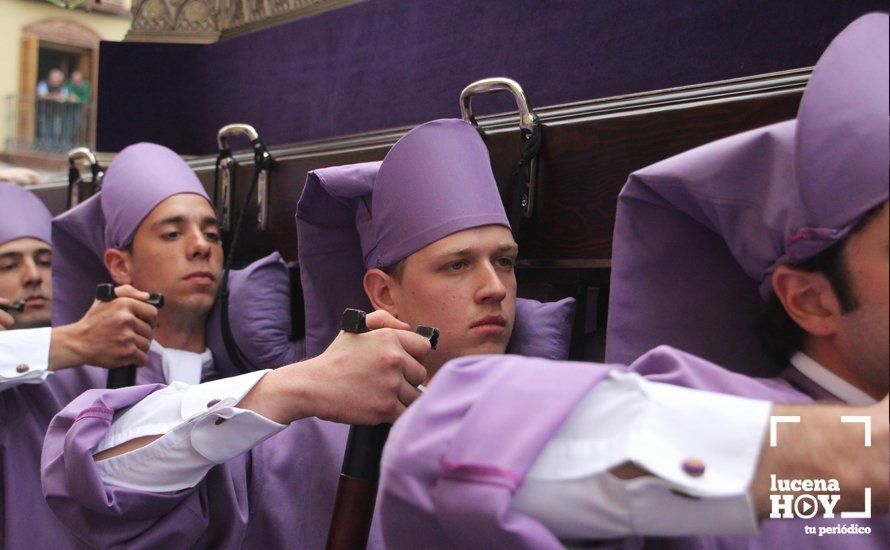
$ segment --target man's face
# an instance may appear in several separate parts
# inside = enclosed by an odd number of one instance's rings
[[[164,293],[165,305],[161,313],[171,314],[175,311],[188,315],[206,315],[213,305],[220,283],[223,253],[216,215],[206,199],[196,194],[178,194],[165,199],[143,220],[135,234],[131,250],[124,253],[128,276],[115,278],[118,284],[130,284],[143,291]]]
[[[516,283],[514,269],[518,248],[509,230],[501,226],[492,225],[465,230],[451,235],[427,246],[406,258],[400,280],[393,280],[392,297],[399,318],[413,326],[426,325],[438,327],[441,331],[438,348],[427,357],[426,366],[433,372],[448,360],[465,355],[504,353],[513,328],[515,313]]]
[[[886,203],[880,214],[850,238],[844,250],[844,258],[852,289],[859,306],[853,310],[841,316],[837,336],[838,348],[847,365],[856,370],[866,385],[875,390],[868,393],[884,395],[888,392],[888,370],[890,366],[890,297],[890,284],[887,279],[890,274],[890,214]]]
[[[49,325],[51,320],[51,303],[52,291],[51,268],[51,248],[46,242],[32,238],[21,238],[0,245],[0,296],[12,302],[24,300],[26,309],[22,313],[10,312],[15,321],[14,328],[29,328]]]
[[[58,70],[50,70],[48,77],[48,81],[49,85],[54,86],[58,86],[62,84],[64,80],[64,73]]]
[[[75,85],[80,85],[82,82],[82,73],[79,71],[75,71],[71,73],[70,78],[71,82]]]

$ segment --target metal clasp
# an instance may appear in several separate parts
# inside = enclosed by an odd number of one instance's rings
[[[272,165],[272,158],[263,144],[257,132],[252,126],[242,123],[237,123],[224,126],[218,132],[217,139],[220,152],[217,161],[217,168],[218,180],[215,184],[215,191],[217,203],[217,208],[220,214],[220,225],[222,230],[229,230],[231,226],[233,210],[232,206],[235,171],[237,164],[228,145],[228,138],[239,135],[244,135],[249,139],[254,151],[255,170],[258,166],[260,170],[257,175],[257,221],[259,230],[267,230],[269,221],[269,193],[270,173]]]
[[[494,77],[479,80],[470,84],[463,89],[460,95],[460,106],[462,118],[478,128],[478,124],[473,113],[471,101],[473,95],[489,94],[504,91],[511,93],[515,100],[520,117],[519,124],[524,134],[531,134],[539,124],[539,119],[530,107],[522,87],[514,80],[504,77]]]
[[[504,77],[494,77],[479,80],[470,84],[463,89],[460,95],[460,107],[462,119],[479,129],[472,107],[472,97],[476,95],[507,92],[513,96],[516,103],[519,116],[519,124],[523,140],[527,141],[540,131],[540,120],[531,107],[521,86],[514,80]],[[530,218],[533,211],[538,169],[537,154],[529,162],[529,176],[527,188],[523,190],[521,202],[523,218]]]
[[[67,155],[69,164],[67,208],[72,208],[101,189],[102,178],[104,177],[104,171],[99,164],[93,152],[88,147],[80,147],[70,150]],[[83,179],[77,162],[84,159],[88,164],[91,174],[91,180],[87,183]],[[87,193],[86,197],[80,196],[83,191]]]

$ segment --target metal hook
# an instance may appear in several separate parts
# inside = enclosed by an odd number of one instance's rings
[[[217,168],[219,175],[219,189],[216,190],[221,229],[229,230],[231,226],[233,193],[232,189],[236,163],[228,146],[228,138],[239,135],[244,135],[249,139],[254,151],[254,158],[255,166],[262,165],[262,169],[257,175],[257,213],[258,228],[263,231],[268,228],[269,210],[268,200],[271,163],[271,156],[260,139],[258,132],[250,125],[242,123],[235,123],[224,126],[218,131],[217,140],[220,153],[217,163]]]
[[[75,207],[80,201],[80,187],[83,182],[77,163],[80,160],[84,160],[88,163],[92,175],[92,179],[90,183],[91,193],[93,193],[99,189],[101,185],[101,181],[104,176],[104,172],[99,164],[97,159],[93,152],[87,147],[79,147],[68,151],[69,173],[68,208]]]
[[[217,138],[219,150],[227,149],[227,142],[229,137],[240,135],[246,135],[252,143],[260,138],[256,130],[250,125],[243,123],[233,123],[235,124],[224,125],[218,132]]]
[[[528,141],[535,133],[540,131],[540,120],[531,107],[521,86],[514,80],[504,77],[495,77],[479,80],[470,84],[463,89],[460,95],[460,106],[462,119],[468,122],[478,129],[479,127],[474,115],[471,102],[473,95],[488,94],[505,91],[513,95],[519,114],[519,124],[523,139]],[[522,192],[522,196],[520,204],[523,218],[530,218],[533,212],[536,190],[538,166],[537,155],[530,159],[528,167],[529,174],[526,188]]]
[[[522,87],[514,80],[504,77],[493,77],[479,80],[470,84],[463,89],[460,95],[460,106],[462,119],[479,128],[473,112],[471,101],[473,95],[488,94],[504,91],[511,93],[515,100],[520,117],[519,124],[524,133],[528,134],[534,131],[539,122],[538,117],[530,107]]]

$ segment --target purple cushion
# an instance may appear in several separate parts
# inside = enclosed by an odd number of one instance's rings
[[[570,297],[554,302],[543,303],[535,300],[516,298],[516,318],[512,336],[507,348],[507,353],[512,354],[556,360],[566,360],[569,355],[575,308],[575,299]]]
[[[231,270],[229,277],[229,317],[232,336],[245,357],[257,369],[274,368],[299,361],[304,357],[304,340],[292,341],[292,331],[289,269],[278,252],[256,261],[241,270]],[[240,373],[228,357],[222,335],[220,304],[218,300],[208,319],[207,340],[221,375],[230,376]]]

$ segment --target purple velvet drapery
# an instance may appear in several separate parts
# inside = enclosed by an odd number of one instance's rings
[[[205,46],[105,42],[101,45],[97,147],[103,151],[116,151],[135,141],[156,141],[184,154],[207,154],[215,151],[215,131],[224,124],[239,121],[252,123],[270,145],[325,138],[404,125],[458,115],[458,95],[465,84],[488,76],[509,76],[522,84],[534,105],[550,105],[811,66],[833,36],[863,12],[888,9],[885,0],[848,0],[844,2],[701,0],[614,0],[594,2],[587,0],[540,1],[536,0],[372,0]],[[477,112],[500,112],[514,109],[509,98],[499,95],[477,100]]]

